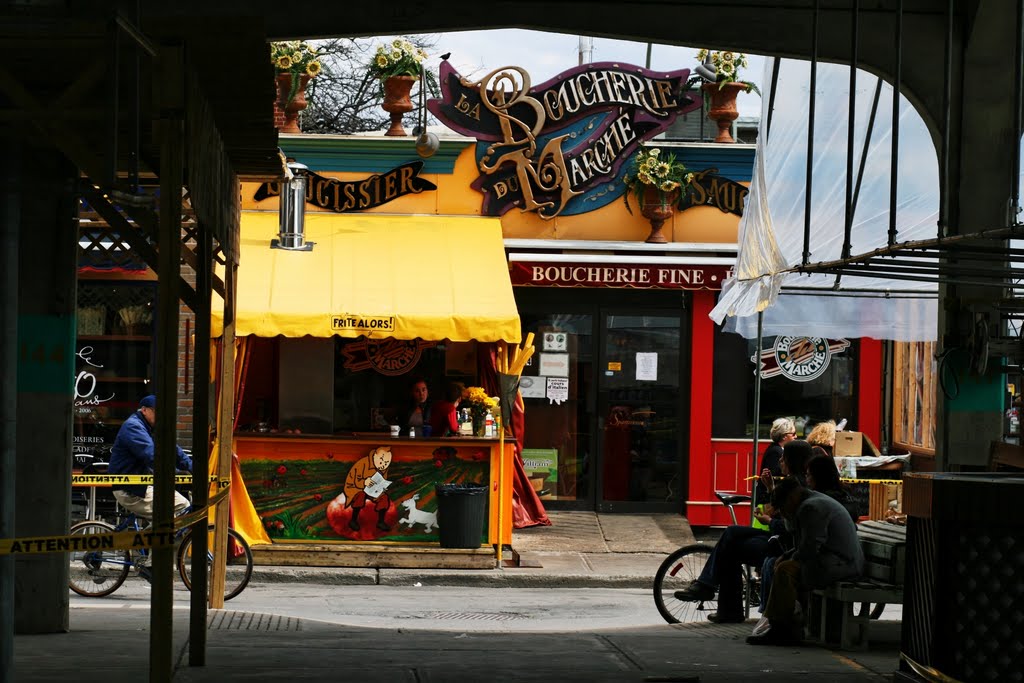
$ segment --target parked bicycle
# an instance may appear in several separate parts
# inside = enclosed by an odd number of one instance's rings
[[[124,582],[133,568],[137,568],[144,577],[146,564],[143,560],[151,552],[147,549],[131,550],[101,549],[75,552],[70,554],[70,588],[77,594],[88,597],[101,597],[109,595],[118,589]],[[228,528],[228,555],[224,599],[230,600],[242,592],[250,580],[253,569],[253,556],[247,543],[235,530]],[[143,531],[139,519],[133,514],[129,513],[115,526],[100,520],[86,520],[73,525],[70,530],[71,535],[102,534],[132,530]],[[193,563],[198,560],[192,550],[192,528],[186,528],[177,532],[175,541],[177,546],[176,565],[180,576],[187,589],[191,591]],[[214,561],[212,551],[207,551],[205,560],[209,569]],[[213,528],[211,524],[208,528],[209,541],[208,547],[213,546]]]
[[[717,597],[708,600],[686,601],[676,598],[675,593],[686,588],[699,577],[714,548],[714,544],[696,543],[679,548],[665,559],[655,574],[653,590],[655,603],[660,614],[669,623],[705,621],[708,613],[717,611]],[[760,582],[755,572],[745,565],[742,586],[745,615],[749,618],[751,608],[759,605]],[[733,525],[738,524],[734,508],[736,504],[752,500],[750,496],[715,492],[716,496],[729,511]]]

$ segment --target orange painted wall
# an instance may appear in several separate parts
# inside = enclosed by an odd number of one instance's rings
[[[546,221],[534,213],[512,209],[501,218],[505,238],[643,241],[650,232],[649,222],[640,215],[635,201],[631,198],[632,216],[627,210],[623,201],[616,201],[598,210],[574,216],[561,216]],[[425,174],[421,176],[437,185],[437,191],[405,196],[366,212],[393,214],[480,215],[482,195],[470,186],[478,176],[473,147],[469,146],[458,157],[453,174]],[[700,206],[676,213],[672,221],[663,227],[663,232],[671,242],[736,243],[739,217],[708,206]],[[275,197],[256,203],[252,197],[258,186],[254,183],[242,183],[242,208],[246,210],[278,211],[278,203]],[[367,173],[321,173],[325,177],[349,181],[366,179]],[[317,207],[307,204],[307,211],[325,211]]]

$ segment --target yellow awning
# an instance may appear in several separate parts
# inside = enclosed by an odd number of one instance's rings
[[[359,337],[467,341],[520,341],[520,322],[506,264],[500,222],[497,218],[306,213],[305,240],[316,243],[311,252],[270,249],[270,241],[278,235],[277,213],[251,212],[242,214],[237,296],[236,335],[302,337]],[[221,335],[223,302],[214,296],[212,334]]]

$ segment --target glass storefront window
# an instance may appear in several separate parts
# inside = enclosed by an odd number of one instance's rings
[[[524,333],[535,332],[537,352],[523,372],[521,388],[527,416],[523,457],[531,484],[543,500],[579,500],[588,498],[590,475],[590,430],[591,412],[587,398],[593,395],[591,384],[593,356],[593,316],[582,314],[521,314]],[[565,399],[558,403],[548,398],[547,377],[541,373],[543,362],[547,374],[559,385],[563,376],[565,380]]]
[[[767,439],[772,421],[781,416],[792,417],[796,422],[799,437],[803,435],[819,421],[849,419],[850,428],[856,429],[856,400],[854,395],[856,374],[856,342],[811,338],[793,338],[765,337],[762,341],[764,371],[776,373],[762,379],[759,438]],[[756,342],[716,328],[714,348],[714,376],[712,422],[712,437],[717,438],[751,438],[753,434],[755,367],[751,359],[757,356]],[[782,349],[781,354],[768,354],[778,346]]]

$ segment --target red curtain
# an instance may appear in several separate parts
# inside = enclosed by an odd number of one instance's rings
[[[516,391],[516,399],[511,412],[510,427],[514,439],[515,453],[513,460],[513,483],[512,518],[514,528],[522,528],[534,526],[550,526],[551,522],[547,515],[542,502],[528,480],[521,456],[524,442],[525,424],[524,404],[520,394]],[[478,343],[477,364],[481,385],[490,396],[500,396],[500,386],[496,366],[496,346],[491,343]]]

